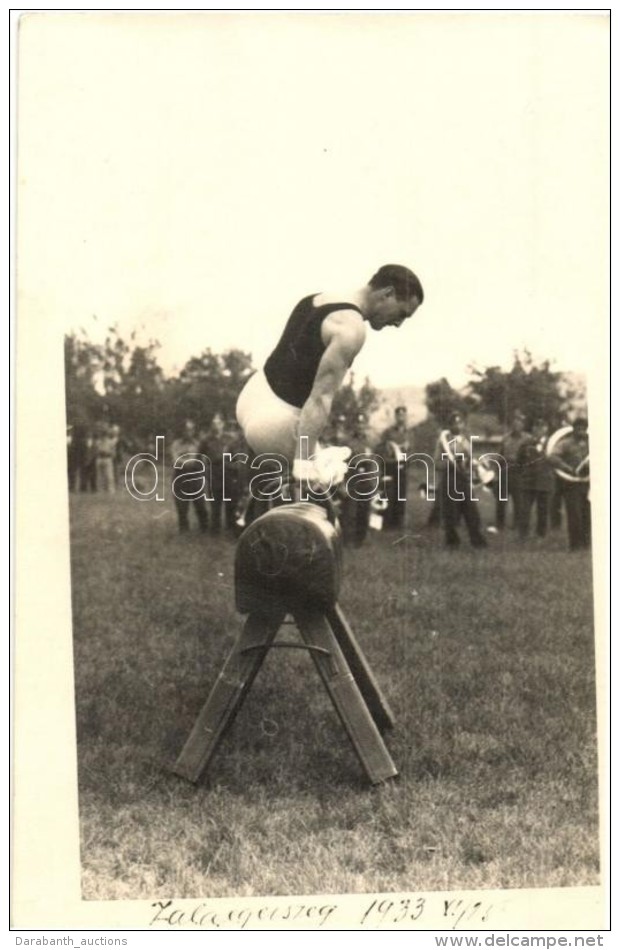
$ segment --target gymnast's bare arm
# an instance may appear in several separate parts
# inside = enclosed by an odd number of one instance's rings
[[[296,454],[297,459],[300,454],[300,436],[307,436],[308,453],[313,453],[317,443],[328,421],[334,396],[341,386],[354,359],[361,349],[365,340],[365,327],[363,317],[355,310],[342,310],[329,315],[322,324],[322,337],[326,348],[320,361],[312,390],[302,409],[299,421]]]

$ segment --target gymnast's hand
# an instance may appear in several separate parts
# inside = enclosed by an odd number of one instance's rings
[[[347,460],[351,454],[351,449],[346,446],[331,446],[320,450],[312,457],[308,459],[296,459],[293,466],[293,480],[302,481],[328,489],[336,486],[344,481],[348,469]]]

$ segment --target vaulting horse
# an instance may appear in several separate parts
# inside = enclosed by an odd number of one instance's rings
[[[179,775],[195,783],[205,774],[219,743],[237,713],[268,651],[275,647],[306,649],[310,654],[371,784],[378,784],[398,774],[381,734],[394,724],[394,716],[338,603],[342,572],[342,543],[339,525],[330,505],[299,501],[275,507],[252,522],[238,539],[235,560],[235,592],[238,611],[247,615],[243,629],[211,691],[173,770]],[[277,641],[277,633],[289,615],[298,629],[302,642]]]

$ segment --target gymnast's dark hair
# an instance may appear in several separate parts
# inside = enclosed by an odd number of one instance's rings
[[[411,270],[401,265],[389,264],[381,267],[369,282],[369,286],[375,290],[389,286],[393,287],[397,297],[401,300],[406,300],[414,296],[422,303],[424,299],[424,294],[422,286],[417,276]]]

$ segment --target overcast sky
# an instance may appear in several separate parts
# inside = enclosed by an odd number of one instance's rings
[[[273,346],[293,305],[308,293],[361,286],[383,262],[405,263],[418,273],[426,291],[426,303],[402,329],[371,333],[354,369],[380,385],[422,384],[443,375],[459,386],[469,362],[509,364],[513,348],[528,346],[537,356],[555,358],[558,368],[588,372],[600,364],[608,310],[608,21],[603,15],[553,14],[80,14],[26,16],[21,22],[19,127],[20,235],[18,267],[22,268],[22,298],[66,330],[84,327],[95,340],[110,323],[161,341],[160,363],[170,372],[204,349],[244,348],[260,363]]]

